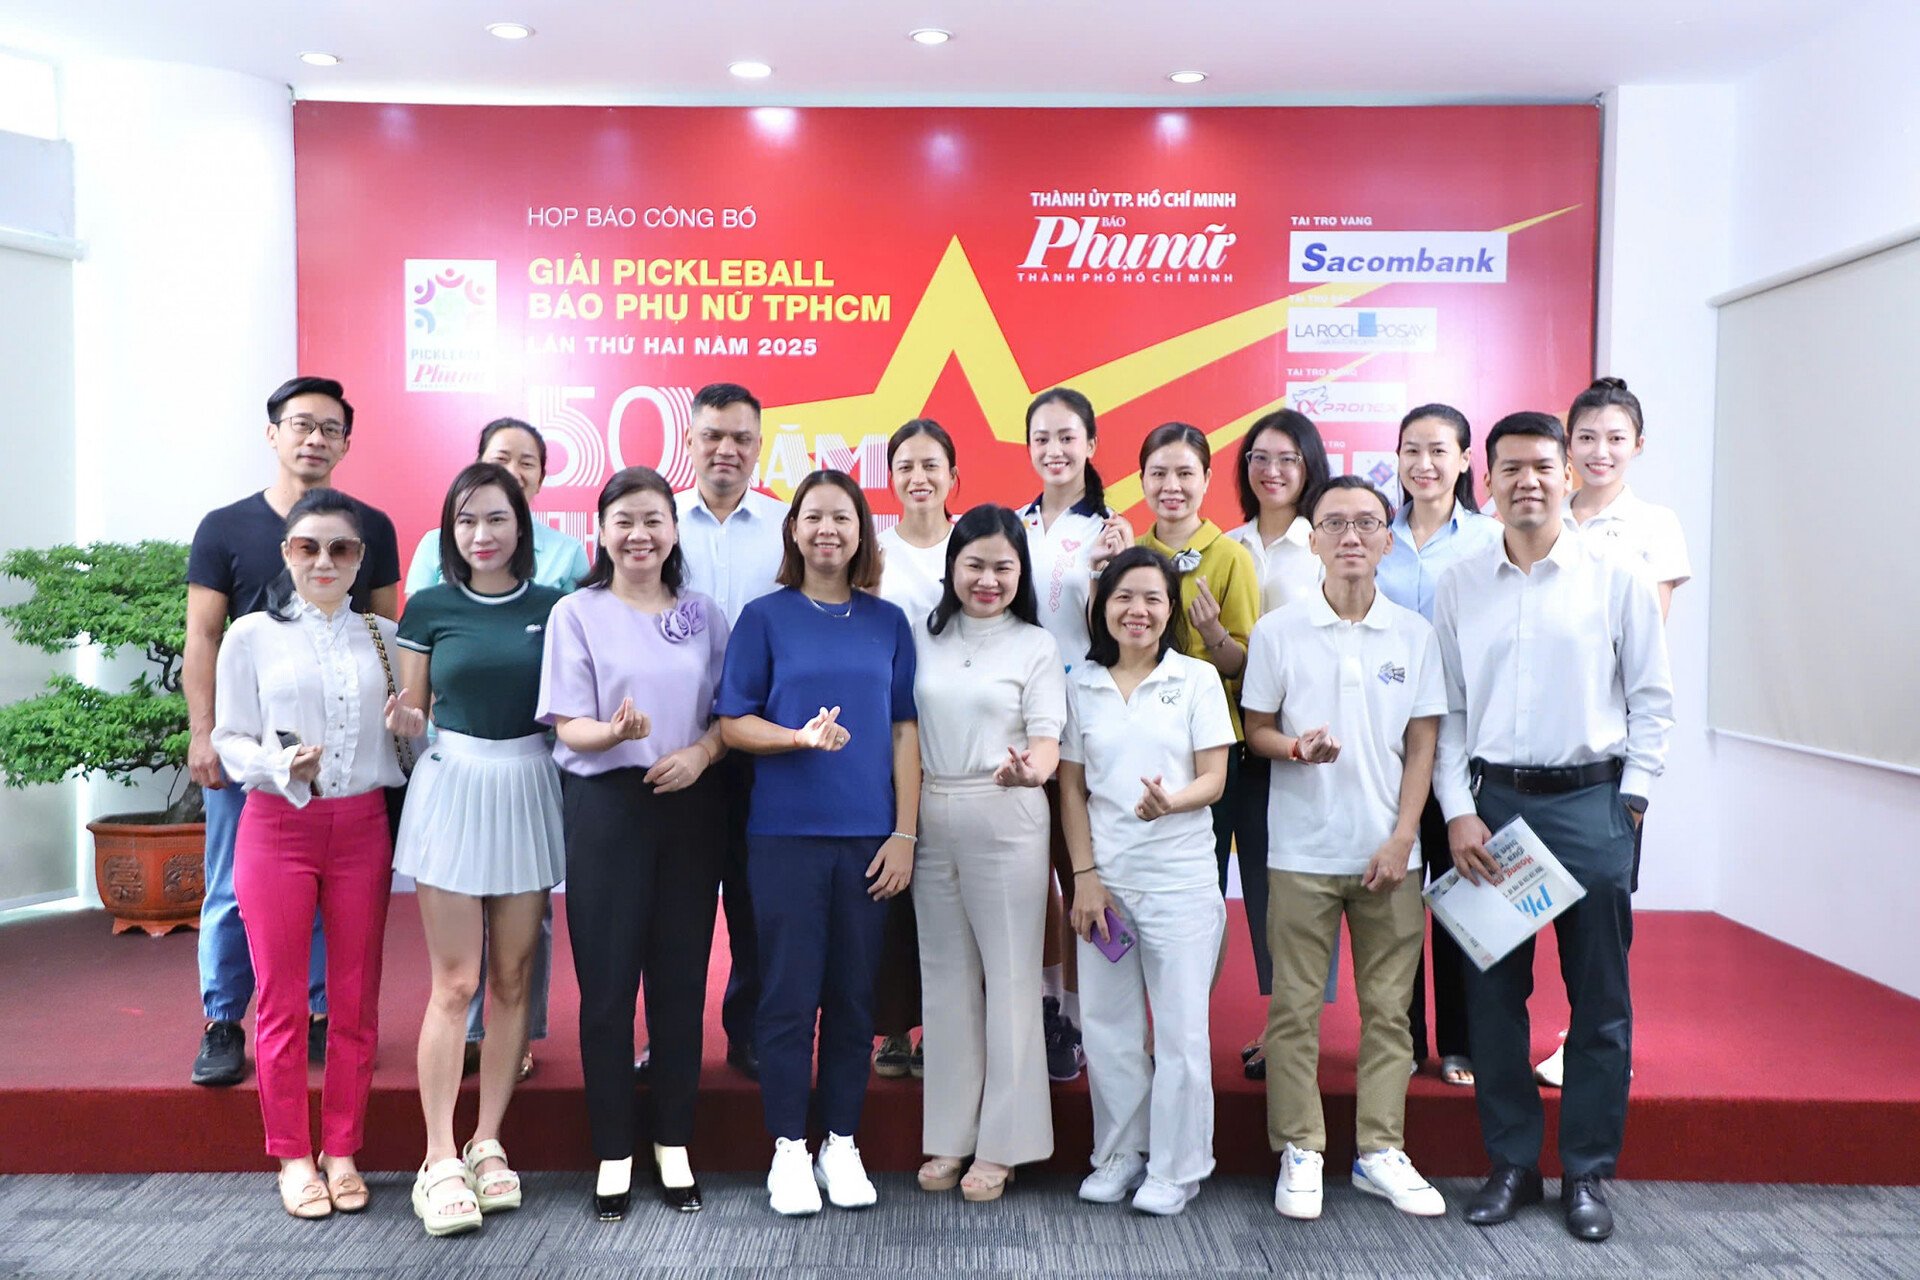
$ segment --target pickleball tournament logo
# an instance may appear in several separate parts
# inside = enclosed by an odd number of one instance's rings
[[[406,300],[405,392],[493,392],[497,326],[496,262],[492,260],[407,260],[403,263]]]

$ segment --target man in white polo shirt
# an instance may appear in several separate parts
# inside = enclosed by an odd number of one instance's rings
[[[1361,1024],[1353,1185],[1419,1217],[1444,1214],[1444,1199],[1414,1169],[1403,1150],[1406,1087],[1413,1063],[1408,1006],[1425,931],[1419,876],[1418,826],[1429,790],[1439,719],[1446,709],[1442,665],[1432,628],[1419,614],[1394,604],[1375,589],[1375,570],[1391,543],[1391,507],[1366,480],[1349,475],[1329,481],[1306,499],[1310,547],[1326,568],[1320,589],[1261,618],[1252,632],[1242,700],[1249,749],[1271,759],[1268,939],[1275,969],[1266,1041],[1269,1145],[1282,1156],[1274,1208],[1292,1219],[1320,1217],[1326,1132],[1317,1078],[1320,1017],[1328,965],[1343,915],[1350,931]]]

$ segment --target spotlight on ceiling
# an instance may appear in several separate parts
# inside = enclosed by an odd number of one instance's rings
[[[487,25],[486,30],[497,38],[513,41],[529,38],[535,33],[533,28],[527,24],[515,22],[495,22]]]
[[[945,44],[952,39],[952,32],[937,28],[920,28],[909,32],[909,38],[918,44],[930,46]]]
[[[1198,71],[1182,71],[1169,74],[1169,80],[1177,84],[1187,85],[1200,83],[1208,78],[1206,73]]]
[[[764,62],[749,60],[731,62],[728,69],[734,76],[745,79],[759,79],[769,77],[774,69]]]
[[[298,54],[299,60],[308,65],[318,67],[329,67],[339,64],[341,59],[338,55],[319,51],[305,51]]]

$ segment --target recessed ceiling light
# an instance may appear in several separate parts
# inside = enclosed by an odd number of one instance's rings
[[[329,53],[317,51],[306,51],[299,54],[299,60],[308,65],[319,67],[327,67],[337,65],[341,60],[340,56]]]
[[[952,34],[946,30],[935,28],[920,28],[909,32],[909,38],[917,43],[930,46],[944,44],[952,39]]]
[[[1182,71],[1169,74],[1168,78],[1175,83],[1184,85],[1200,83],[1208,78],[1206,73],[1197,71]]]
[[[766,78],[772,74],[773,69],[770,65],[759,61],[746,60],[733,62],[729,66],[729,71],[736,77],[748,79]]]
[[[523,40],[535,34],[534,29],[527,24],[515,22],[495,22],[487,25],[486,30],[496,37],[505,40]]]

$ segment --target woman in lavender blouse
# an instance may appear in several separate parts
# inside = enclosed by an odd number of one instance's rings
[[[611,477],[598,499],[599,544],[593,569],[579,590],[556,605],[549,622],[537,717],[556,729],[555,758],[563,773],[567,876],[566,911],[581,1002],[581,1047],[592,1146],[600,1163],[595,1194],[596,1216],[617,1221],[629,1206],[634,1138],[634,1013],[643,970],[648,976],[653,1157],[663,1200],[678,1211],[697,1211],[703,1203],[688,1160],[701,1058],[703,1005],[723,841],[717,788],[707,772],[724,751],[711,711],[728,637],[726,616],[710,598],[686,589],[672,490],[657,471],[631,466]]]

